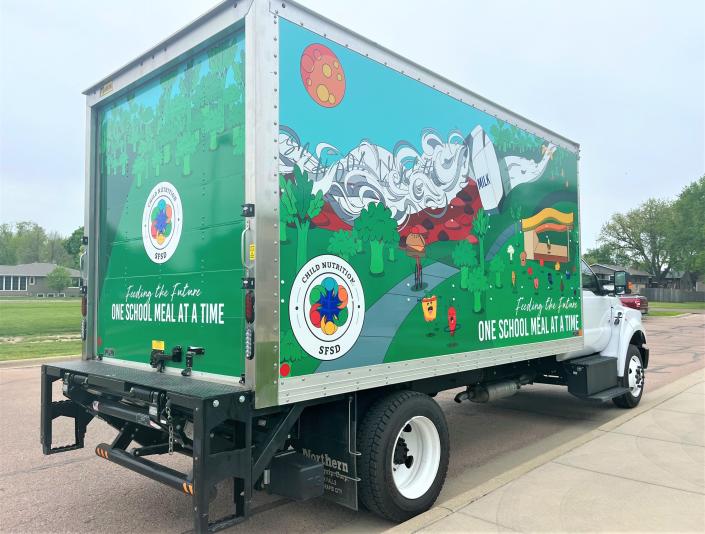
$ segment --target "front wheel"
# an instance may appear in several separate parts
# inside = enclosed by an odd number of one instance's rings
[[[364,506],[373,513],[396,522],[402,522],[429,509],[438,497],[445,479],[449,458],[449,435],[444,415],[439,406],[427,395],[411,391],[399,391],[382,398],[375,402],[366,413],[358,431],[358,449],[361,454],[358,462],[360,481],[360,498]]]
[[[630,344],[628,348],[625,365],[624,384],[631,390],[621,396],[617,397],[613,399],[614,404],[622,408],[630,409],[636,407],[639,403],[643,394],[645,378],[642,358],[641,353],[638,347]]]

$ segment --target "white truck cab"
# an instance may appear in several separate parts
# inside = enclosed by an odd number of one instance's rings
[[[593,355],[616,359],[619,387],[626,388],[630,391],[612,398],[616,405],[623,407],[634,407],[640,401],[644,384],[644,370],[648,365],[649,350],[646,345],[641,313],[623,305],[617,295],[621,288],[626,285],[625,273],[616,273],[614,292],[609,292],[604,289],[596,276],[585,261],[581,259],[582,295],[583,301],[584,345],[583,349],[566,353],[557,358],[562,361]],[[618,278],[625,280],[620,286]]]

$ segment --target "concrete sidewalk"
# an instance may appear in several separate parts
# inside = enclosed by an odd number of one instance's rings
[[[506,531],[545,532],[602,531],[635,531],[705,532],[705,372],[700,370],[656,391],[650,397],[647,389],[641,405],[592,432],[465,493],[438,505],[427,512],[388,531],[396,533],[425,532],[493,532]]]

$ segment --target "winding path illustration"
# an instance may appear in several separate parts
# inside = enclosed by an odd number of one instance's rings
[[[423,297],[426,291],[430,291],[454,274],[458,272],[458,269],[439,262],[423,267],[423,279],[426,286],[423,291],[416,291],[412,289],[414,282],[414,275],[409,275],[392,288],[366,311],[364,325],[358,339],[349,352],[342,357],[335,360],[322,362],[315,373],[327,372],[351,368],[351,362],[355,363],[354,367],[360,367],[379,364],[383,363],[387,350],[399,328],[408,315],[418,303],[418,298]]]

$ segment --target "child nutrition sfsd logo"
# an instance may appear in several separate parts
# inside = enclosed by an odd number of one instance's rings
[[[289,315],[293,332],[300,345],[308,354],[320,360],[333,360],[342,356],[350,350],[359,336],[363,325],[365,309],[363,291],[356,273],[348,263],[337,256],[329,255],[322,255],[312,259],[304,265],[297,275],[292,287],[289,304]]]
[[[175,251],[179,242],[183,224],[182,204],[177,190],[170,182],[160,182],[153,188],[148,197],[144,208],[142,222],[142,239],[147,254],[152,261],[159,264],[167,262]]]

